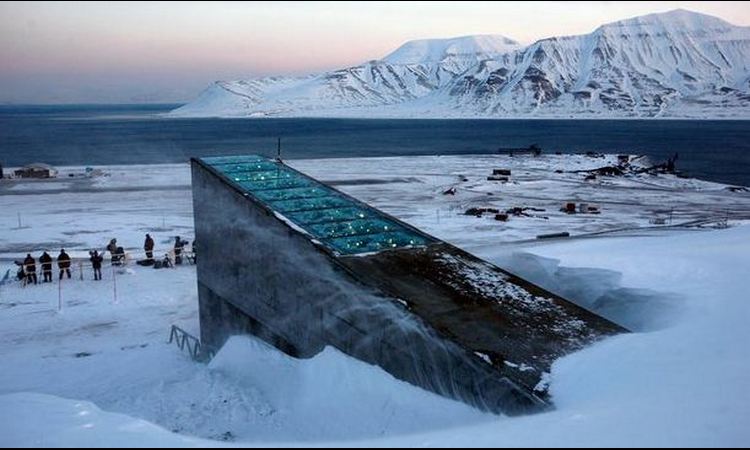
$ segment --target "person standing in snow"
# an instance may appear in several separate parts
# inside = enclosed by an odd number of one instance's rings
[[[71,279],[71,273],[70,268],[71,264],[71,260],[70,256],[66,253],[64,249],[62,249],[57,259],[58,266],[59,270],[59,279],[62,280],[64,274],[67,274],[68,279]]]
[[[110,240],[110,241],[106,248],[110,253],[112,260],[113,265],[116,261],[117,247],[117,240],[114,238]]]
[[[46,251],[40,256],[39,261],[41,266],[43,277],[43,283],[52,282],[52,273],[53,259]]]
[[[30,284],[33,282],[36,286],[37,282],[36,269],[36,263],[34,258],[28,253],[24,261],[24,266],[26,277],[26,284]]]
[[[111,261],[112,265],[117,266],[123,265],[125,257],[125,253],[123,247],[117,245],[117,241],[114,237],[110,242],[106,248],[110,252],[111,256]]]
[[[106,248],[110,253],[110,254],[114,255],[116,253],[117,247],[117,242],[116,238],[112,238]]]
[[[178,265],[182,264],[182,257],[181,255],[186,242],[181,240],[180,236],[176,236],[175,239],[174,249],[175,259],[175,265]]]
[[[154,241],[149,234],[146,234],[146,238],[144,244],[144,248],[146,255],[146,257],[147,261],[151,262],[153,261],[153,257]]]
[[[101,270],[102,266],[103,258],[98,252],[99,251],[94,250],[93,252],[90,252],[90,261],[91,261],[94,273],[94,280],[102,280],[102,274]]]

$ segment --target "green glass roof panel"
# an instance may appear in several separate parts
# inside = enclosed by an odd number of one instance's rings
[[[238,183],[244,188],[251,192],[257,193],[264,190],[283,189],[288,189],[306,187],[317,186],[320,184],[310,179],[302,178],[277,178],[273,179],[268,179],[256,181],[245,181]]]
[[[219,166],[223,173],[228,174],[233,174],[249,172],[267,171],[279,169],[278,165],[269,161],[257,161],[259,162],[236,163],[223,165]]]
[[[427,245],[434,240],[394,220],[384,214],[278,162],[253,155],[242,156],[202,158],[203,162],[211,166],[224,177],[239,188],[301,228],[335,252],[345,255],[375,252],[392,249]]]
[[[302,226],[306,226],[331,222],[351,221],[357,219],[363,219],[371,217],[377,217],[377,214],[368,209],[355,207],[345,207],[341,208],[334,208],[288,213],[286,216],[295,223]]]
[[[268,204],[276,211],[283,213],[314,210],[318,209],[335,208],[349,206],[350,202],[349,200],[339,196],[328,196],[326,197],[288,200],[272,202]]]
[[[362,219],[344,222],[338,222],[310,225],[309,228],[315,235],[325,239],[359,235],[367,235],[391,232],[397,230],[404,231],[404,229],[395,225],[392,221],[376,218],[370,219]]]
[[[226,174],[226,176],[235,182],[240,183],[248,181],[262,181],[280,179],[285,179],[294,178],[294,176],[288,171],[280,169],[275,169],[277,170],[238,173]]]
[[[299,199],[316,198],[334,195],[333,191],[327,188],[320,186],[314,186],[308,187],[270,190],[259,190],[253,194],[258,198],[267,201],[273,201]]]
[[[412,232],[404,231],[392,232],[368,235],[341,237],[327,240],[326,243],[342,254],[347,255],[362,253],[369,253],[392,249],[427,245],[431,242],[425,237]]]
[[[268,159],[260,156],[254,155],[243,155],[239,156],[229,156],[211,157],[207,157],[201,158],[204,162],[213,166],[237,164],[249,163],[261,161],[268,161]]]

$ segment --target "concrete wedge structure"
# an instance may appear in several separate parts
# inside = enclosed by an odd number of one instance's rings
[[[208,348],[218,348],[233,334],[252,333],[292,356],[312,357],[329,345],[361,360],[379,366],[397,378],[487,411],[512,415],[544,410],[550,407],[542,381],[554,360],[609,335],[625,332],[623,328],[361,202],[276,161],[252,155],[191,160],[196,234],[200,249],[198,276],[202,343]]]

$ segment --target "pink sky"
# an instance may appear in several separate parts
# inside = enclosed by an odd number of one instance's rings
[[[233,79],[272,74],[298,74],[344,67],[384,56],[407,40],[477,34],[501,34],[525,43],[555,35],[589,33],[601,24],[637,15],[683,8],[718,16],[736,25],[750,25],[750,5],[746,2],[247,2],[1,2],[0,7],[0,102],[95,102],[184,101],[194,97],[203,86],[216,79]]]

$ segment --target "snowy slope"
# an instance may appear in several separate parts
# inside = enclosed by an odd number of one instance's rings
[[[522,47],[519,43],[501,35],[476,35],[445,39],[430,39],[409,41],[384,58],[383,61],[390,64],[415,64],[438,63],[447,59],[460,58],[482,60],[490,58],[517,50]]]
[[[483,61],[491,59],[502,61],[507,53],[522,47],[517,43],[502,36],[468,36],[450,39],[410,41],[381,60],[375,60],[356,66],[307,77],[295,78],[285,78],[279,77],[245,81],[217,82],[208,88],[194,101],[174,111],[172,116],[268,116],[325,115],[332,111],[361,108],[364,115],[375,113],[372,108],[404,103],[428,95],[449,84],[468,69]]]
[[[378,117],[688,117],[696,118],[750,117],[750,28],[736,26],[714,17],[682,10],[643,16],[603,25],[590,34],[542,39],[525,48],[502,36],[470,36],[452,39],[415,41],[409,42],[381,60],[301,79],[279,78],[217,83],[204,92],[197,100],[174,111],[174,116],[323,116]]]
[[[523,114],[556,115],[587,113],[593,115],[642,116],[719,115],[718,108],[736,109],[747,116],[750,111],[750,100],[748,80],[750,73],[750,29],[731,25],[719,19],[678,9],[669,13],[650,15],[604,25],[588,35],[554,38],[539,41],[517,54],[516,64],[503,64],[493,61],[490,69],[478,70],[456,82],[448,94],[454,101],[455,108],[464,111],[468,109],[490,115]]]
[[[702,229],[638,231],[629,235],[510,245],[516,227],[532,228],[544,221],[568,230],[572,219],[593,222],[597,217],[563,217],[550,210],[550,219],[516,217],[505,223],[464,216],[461,208],[447,208],[447,204],[468,205],[489,200],[500,205],[526,204],[548,195],[553,206],[576,191],[578,201],[601,199],[601,221],[621,214],[618,224],[641,223],[639,210],[674,201],[681,208],[749,211],[750,193],[725,191],[721,185],[666,176],[608,180],[585,189],[579,173],[556,174],[552,167],[576,169],[600,165],[597,159],[551,155],[543,158],[478,157],[434,157],[296,161],[294,166],[319,174],[332,174],[348,192],[503,266],[508,253],[522,252],[542,260],[533,274],[523,267],[507,266],[554,289],[554,277],[562,275],[580,292],[600,292],[604,283],[615,293],[628,289],[648,290],[654,303],[670,300],[670,321],[607,340],[558,361],[553,368],[550,387],[557,409],[548,413],[514,418],[489,416],[400,382],[384,372],[329,349],[309,360],[293,360],[251,339],[234,339],[210,365],[196,364],[166,341],[170,323],[198,333],[195,267],[187,266],[161,271],[135,266],[117,273],[118,302],[113,300],[113,271],[105,271],[103,282],[74,279],[64,285],[62,313],[57,313],[58,286],[0,286],[0,446],[284,446],[383,446],[434,447],[457,446],[746,446],[750,440],[750,406],[745,389],[750,372],[747,284],[750,223],[719,231]],[[128,189],[155,185],[186,186],[190,176],[186,166],[102,168],[113,175],[98,180],[95,189],[77,190],[71,180],[54,193],[39,183],[17,195],[2,194],[0,202],[7,214],[0,217],[0,263],[31,243],[65,236],[83,250],[106,243],[105,237],[114,236],[138,253],[144,232],[153,231],[159,251],[169,247],[172,234],[190,235],[192,208],[188,189],[148,196]],[[485,180],[489,167],[511,167],[518,182],[499,185]],[[445,185],[460,183],[457,198],[441,195]],[[655,309],[637,303],[632,311],[650,317]],[[20,210],[26,227],[15,229],[15,216]]]

